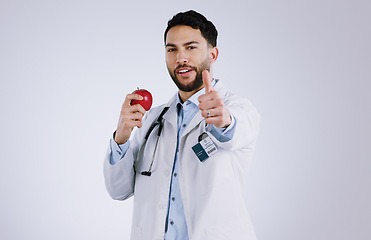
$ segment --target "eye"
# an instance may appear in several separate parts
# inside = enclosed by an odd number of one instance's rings
[[[188,46],[187,49],[192,50],[198,48],[195,46]]]
[[[169,53],[176,51],[176,49],[174,48],[168,48],[167,51]]]

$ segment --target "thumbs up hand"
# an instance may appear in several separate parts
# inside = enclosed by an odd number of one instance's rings
[[[205,94],[199,96],[198,101],[200,102],[199,107],[201,114],[207,120],[205,120],[207,124],[212,124],[216,127],[221,128],[225,128],[231,124],[231,118],[230,114],[224,105],[224,102],[219,93],[215,91],[212,85],[211,80],[210,74],[206,69],[202,73],[202,77],[205,89]]]

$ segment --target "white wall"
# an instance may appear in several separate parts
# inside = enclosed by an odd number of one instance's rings
[[[0,94],[1,124],[0,179],[1,193],[0,216],[0,238],[9,240],[20,239],[129,239],[132,210],[132,200],[121,202],[111,200],[105,191],[102,172],[102,161],[110,137],[115,128],[121,104],[126,94],[138,86],[149,89],[154,95],[156,105],[167,101],[177,89],[168,76],[164,61],[163,34],[167,22],[176,12],[191,9],[200,11],[216,24],[220,34],[219,43],[220,55],[215,67],[215,76],[223,80],[230,90],[248,98],[255,104],[262,116],[261,132],[255,157],[249,172],[246,199],[259,240],[287,240],[370,239],[371,203],[370,101],[371,59],[370,2],[325,0],[303,1],[159,1],[128,3],[124,1],[28,1],[0,0]]]

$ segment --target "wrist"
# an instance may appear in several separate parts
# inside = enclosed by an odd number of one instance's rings
[[[128,139],[119,139],[121,138],[117,137],[116,130],[113,134],[113,140],[119,145],[126,143]]]
[[[232,122],[232,118],[230,114],[227,115],[229,115],[227,123],[221,128],[225,128],[229,127]]]

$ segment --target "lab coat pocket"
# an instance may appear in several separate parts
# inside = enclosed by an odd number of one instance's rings
[[[230,162],[228,158],[226,158],[223,152],[219,152],[212,156],[204,162],[200,163],[200,167],[199,171],[200,171],[199,185],[201,190],[201,194],[210,194],[211,191],[215,191],[214,187],[215,188],[230,184],[234,181],[233,176],[233,170]]]
[[[216,226],[209,227],[205,229],[206,237],[206,239],[219,240],[233,240],[237,239],[242,240],[256,240],[256,236],[253,228],[250,221],[246,218],[243,218],[235,220]]]

